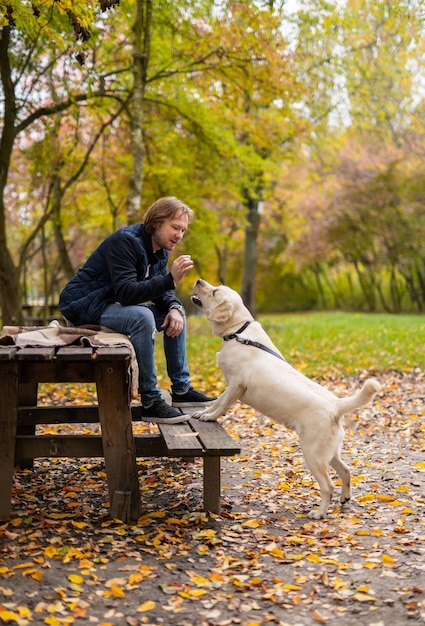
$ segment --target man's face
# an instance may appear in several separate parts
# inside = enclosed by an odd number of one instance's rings
[[[156,251],[160,249],[164,249],[170,252],[173,251],[177,243],[183,238],[188,226],[188,217],[183,213],[176,213],[173,217],[166,220],[159,226],[153,234],[152,237],[153,250]]]

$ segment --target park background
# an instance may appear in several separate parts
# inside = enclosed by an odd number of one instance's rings
[[[11,0],[0,5],[1,136],[0,141],[0,298],[3,324],[23,322],[22,304],[47,305],[35,313],[46,320],[64,285],[100,241],[119,226],[141,220],[145,209],[159,196],[176,195],[192,207],[197,216],[178,252],[193,256],[196,269],[178,291],[190,314],[190,288],[197,276],[235,287],[253,313],[338,309],[363,312],[420,313],[425,303],[424,123],[424,3],[420,0],[391,2],[362,0],[301,2],[283,1],[233,2],[132,0],[95,2],[51,0],[42,3]]]
[[[197,276],[236,288],[291,364],[342,396],[352,393],[371,375],[377,376],[383,388],[371,404],[349,417],[343,453],[353,472],[353,499],[343,508],[336,498],[326,520],[309,520],[305,515],[319,496],[294,434],[238,402],[221,421],[243,451],[224,465],[222,515],[211,516],[202,511],[201,466],[172,459],[138,459],[144,514],[133,527],[110,519],[103,460],[93,459],[36,459],[35,470],[15,472],[11,517],[0,524],[0,622],[65,626],[70,624],[208,626],[295,626],[377,626],[425,623],[424,316],[425,293],[424,130],[424,0],[332,0],[218,2],[183,0],[0,0],[0,306],[3,325],[28,320],[28,304],[39,321],[47,321],[66,282],[100,241],[119,226],[142,219],[144,210],[159,196],[177,195],[195,210],[196,217],[178,251],[191,254],[197,267],[178,291],[190,315],[191,286]],[[188,315],[188,354],[194,385],[206,392],[220,393],[226,385],[214,359],[220,344],[203,316]],[[40,404],[93,403],[96,399],[94,386],[41,385]],[[158,374],[162,388],[169,383],[159,349]],[[140,422],[138,433],[157,428]]]

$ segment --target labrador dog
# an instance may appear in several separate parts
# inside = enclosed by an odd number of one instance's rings
[[[204,312],[211,325],[213,334],[223,338],[223,345],[217,356],[217,361],[228,384],[224,392],[207,407],[193,412],[193,417],[206,421],[212,421],[223,415],[237,399],[249,405],[261,413],[297,432],[305,459],[320,488],[322,499],[317,510],[310,511],[309,518],[322,519],[327,513],[334,491],[334,486],[328,474],[328,465],[336,471],[342,481],[341,504],[351,498],[350,469],[340,458],[340,449],[344,433],[341,416],[366,404],[381,387],[377,379],[369,378],[357,393],[345,398],[339,398],[326,388],[306,377],[289,364],[274,345],[260,324],[254,320],[238,293],[226,286],[213,286],[200,278],[195,284],[191,302]]]

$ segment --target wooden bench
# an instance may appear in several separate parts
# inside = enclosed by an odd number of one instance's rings
[[[11,502],[14,466],[31,467],[35,457],[104,457],[107,479],[111,516],[129,523],[136,522],[141,513],[140,495],[136,457],[203,457],[204,509],[216,513],[220,511],[221,457],[240,453],[240,449],[219,423],[194,420],[174,425],[159,425],[159,433],[133,435],[132,421],[141,418],[141,405],[131,406],[129,401],[131,384],[129,369],[131,354],[127,347],[103,347],[19,348],[15,346],[1,346],[0,354],[0,519],[11,515]],[[38,383],[96,383],[98,405],[41,406],[37,405]],[[100,422],[101,435],[74,434],[70,435],[49,435],[36,434],[36,424],[75,424]]]

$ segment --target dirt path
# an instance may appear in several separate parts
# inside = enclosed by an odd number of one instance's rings
[[[0,623],[64,625],[69,624],[128,625],[150,624],[212,626],[272,624],[308,626],[313,624],[383,626],[425,623],[425,373],[418,371],[407,374],[389,373],[379,376],[384,389],[375,402],[355,415],[344,442],[344,457],[353,469],[353,499],[341,510],[338,504],[339,487],[328,519],[314,522],[305,515],[318,500],[318,488],[307,469],[293,433],[240,405],[224,421],[226,428],[242,445],[242,456],[223,461],[223,513],[211,518],[202,512],[201,464],[165,459],[140,461],[140,481],[145,511],[137,526],[126,526],[107,519],[105,475],[102,463],[88,459],[36,462],[35,471],[16,474],[13,517],[0,525]],[[350,393],[360,380],[325,381],[338,394]]]

